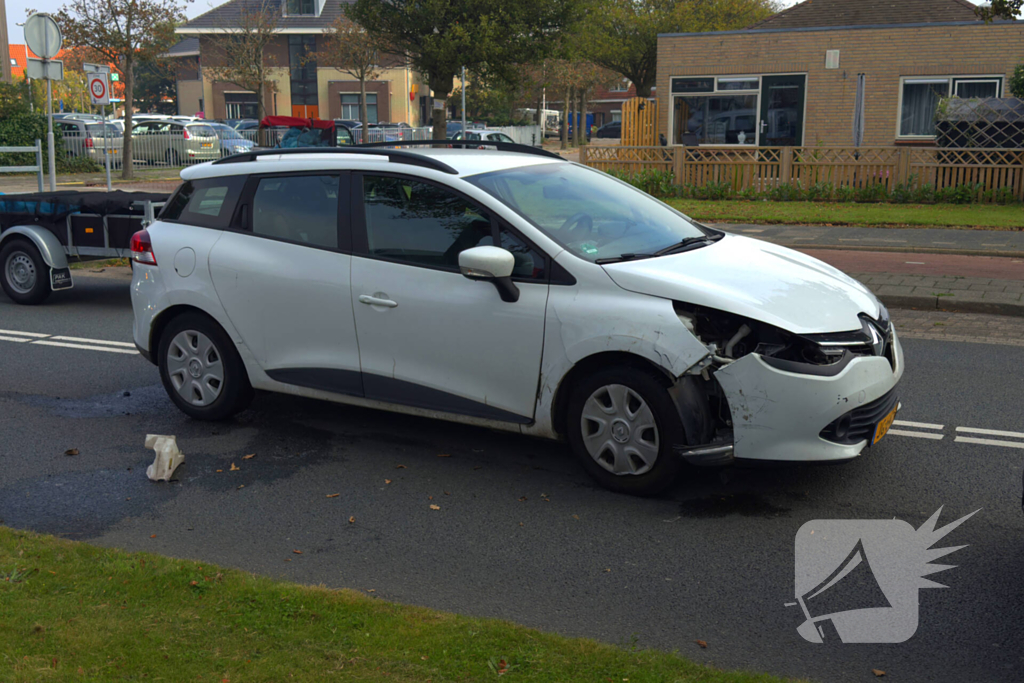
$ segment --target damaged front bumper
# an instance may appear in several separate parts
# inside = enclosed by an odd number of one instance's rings
[[[722,389],[729,407],[733,437],[731,454],[716,453],[719,462],[725,457],[750,460],[803,462],[812,461],[838,461],[856,457],[872,442],[875,426],[898,405],[896,387],[903,374],[903,350],[893,330],[890,353],[883,356],[851,356],[836,367],[823,372],[811,370],[816,366],[788,365],[751,353],[717,370],[714,375]],[[701,460],[700,448],[691,453],[683,452],[683,457],[693,461]],[[720,450],[728,444],[717,444]]]

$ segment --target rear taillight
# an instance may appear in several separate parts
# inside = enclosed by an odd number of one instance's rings
[[[86,137],[88,138],[85,138],[84,146],[87,148],[93,148],[94,146],[94,142],[92,138],[90,137]]]
[[[142,230],[133,234],[130,241],[131,260],[141,264],[156,266],[157,264],[152,248],[151,240],[147,230]]]
[[[190,139],[190,135],[186,127],[184,130],[183,128],[183,137],[186,141]]]

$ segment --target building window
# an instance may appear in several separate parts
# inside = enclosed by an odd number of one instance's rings
[[[318,106],[317,67],[316,61],[311,56],[316,50],[315,35],[290,35],[288,39],[289,51],[289,63],[291,87],[291,106]]]
[[[935,137],[935,114],[941,99],[954,96],[966,99],[979,98],[999,97],[1002,90],[1003,78],[995,76],[956,77],[901,78],[899,136],[924,138]]]
[[[757,76],[726,77],[676,78],[671,79],[671,90],[673,94],[674,144],[697,145],[757,145],[758,96],[761,79]]]
[[[626,79],[622,79],[621,81],[617,82],[610,86],[609,92],[627,92],[630,86],[630,82]]]
[[[343,93],[341,96],[341,104],[342,108],[341,115],[341,119],[361,121],[360,103],[360,95],[357,93]],[[367,93],[367,115],[368,123],[372,124],[378,122],[377,93]]]
[[[621,122],[622,118],[622,114],[621,110],[614,110],[610,112],[611,118],[611,122]]]
[[[258,119],[258,108],[257,97],[255,93],[225,93],[226,114],[226,118],[231,119]]]
[[[314,0],[287,0],[287,16],[311,15],[315,15],[315,4]]]
[[[11,58],[10,61],[11,66],[16,67],[18,66],[18,64],[15,58]]]

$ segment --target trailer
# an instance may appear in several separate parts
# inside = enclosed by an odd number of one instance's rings
[[[72,288],[74,284],[68,259],[81,261],[129,257],[131,236],[150,223],[168,198],[166,193],[118,191],[108,192],[66,191],[0,195],[0,284],[8,297],[18,304],[33,305],[43,302],[52,292]]]

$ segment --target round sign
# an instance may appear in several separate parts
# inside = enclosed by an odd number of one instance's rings
[[[106,84],[104,79],[95,78],[91,80],[89,85],[92,96],[98,100],[105,99]]]
[[[53,59],[60,51],[62,47],[62,34],[60,28],[50,15],[43,13],[35,13],[28,17],[24,26],[25,41],[29,49],[41,59]]]

